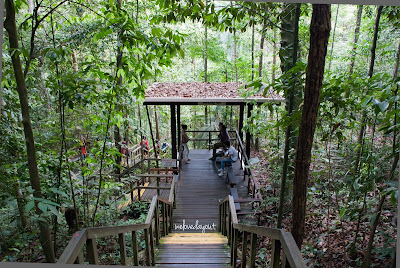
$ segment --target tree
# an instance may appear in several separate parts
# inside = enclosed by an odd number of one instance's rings
[[[20,58],[17,29],[15,19],[15,8],[13,0],[6,0],[5,4],[6,10],[6,19],[4,25],[9,35],[10,51],[15,76],[16,80],[21,109],[23,126],[24,126],[25,139],[27,152],[29,171],[31,185],[34,190],[35,204],[36,213],[40,216],[43,212],[39,207],[39,200],[43,199],[40,180],[38,170],[36,156],[36,152],[30,115],[28,99],[28,94],[21,62]],[[39,217],[38,222],[40,233],[40,237],[41,243],[47,262],[55,263],[55,259],[54,248],[53,248],[49,225],[46,218]]]
[[[331,27],[330,23],[331,17],[330,5],[320,4],[314,4],[310,28],[310,44],[307,68],[305,89],[304,92],[304,102],[300,124],[298,142],[295,161],[293,196],[293,210],[292,233],[297,245],[300,248],[304,238],[305,223],[306,205],[307,186],[311,156],[311,151],[318,113],[322,83],[324,74],[325,60],[327,52],[327,46]]]

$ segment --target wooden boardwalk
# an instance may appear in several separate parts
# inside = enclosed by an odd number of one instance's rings
[[[229,250],[226,245],[227,242],[225,237],[218,233],[219,216],[218,211],[219,200],[224,199],[229,193],[230,185],[225,183],[224,179],[218,176],[217,168],[214,161],[207,160],[211,157],[212,151],[206,150],[191,150],[189,157],[191,160],[191,164],[183,164],[181,171],[181,180],[177,183],[176,206],[173,213],[173,233],[161,240],[158,249],[156,263],[161,266],[186,267],[225,267],[230,263]],[[196,225],[196,221],[199,228],[206,226],[216,228],[213,230],[206,229],[204,234],[201,229],[191,230],[180,228],[184,225]]]

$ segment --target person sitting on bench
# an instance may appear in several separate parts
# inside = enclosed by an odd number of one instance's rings
[[[216,149],[219,148],[224,147],[224,143],[227,141],[230,141],[230,138],[226,127],[221,121],[219,124],[219,128],[220,134],[219,132],[218,137],[220,141],[214,144],[213,145],[213,154],[211,158],[208,160],[215,160],[216,158]]]
[[[219,172],[218,176],[223,176],[225,173],[225,164],[229,162],[232,163],[238,160],[238,153],[234,147],[232,145],[231,147],[230,141],[226,141],[224,144],[228,149],[227,153],[226,154],[221,160],[221,169],[218,170]]]

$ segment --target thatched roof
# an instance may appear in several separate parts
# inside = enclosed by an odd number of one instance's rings
[[[161,105],[174,104],[197,105],[211,104],[215,105],[222,104],[226,104],[235,105],[247,102],[245,98],[240,95],[239,89],[243,90],[243,84],[232,82],[217,83],[205,82],[207,83],[199,82],[174,83],[172,82],[162,82],[153,84],[145,91],[145,100],[144,104]],[[259,103],[270,102],[281,102],[285,100],[283,97],[273,92],[268,92],[267,96],[263,97],[261,93],[246,99],[248,100],[247,101],[255,100]]]

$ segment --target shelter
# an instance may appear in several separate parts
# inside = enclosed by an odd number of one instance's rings
[[[151,85],[146,91],[144,105],[169,105],[171,110],[172,159],[177,157],[177,139],[180,135],[180,105],[220,105],[239,106],[239,130],[243,128],[244,110],[247,103],[247,117],[251,116],[251,112],[254,104],[259,105],[268,102],[282,102],[286,100],[283,97],[275,93],[270,90],[264,98],[261,93],[248,98],[243,97],[239,92],[246,93],[243,83],[227,82],[185,82],[181,83],[167,82],[159,82]],[[246,133],[246,154],[250,156],[250,133]],[[243,133],[239,131],[242,141],[243,139]]]

